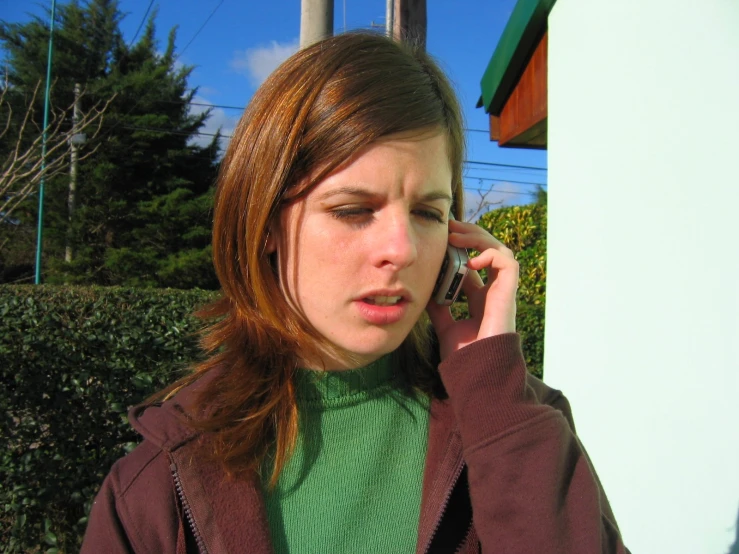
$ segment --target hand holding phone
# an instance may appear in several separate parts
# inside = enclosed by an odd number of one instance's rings
[[[512,251],[481,227],[470,223],[450,221],[449,248],[433,297],[426,309],[439,340],[441,359],[445,359],[449,354],[478,340],[501,334],[515,332],[516,298],[519,268]],[[469,310],[469,318],[455,320],[448,306],[461,288],[465,289]],[[488,269],[488,280],[484,283],[478,272],[483,269]],[[480,254],[467,260],[467,249],[477,250]]]
[[[466,249],[456,247],[448,243],[446,254],[432,295],[435,302],[441,305],[451,305],[456,299],[462,287],[463,282],[468,270],[466,265],[469,259]],[[454,219],[453,215],[450,213],[449,218]]]

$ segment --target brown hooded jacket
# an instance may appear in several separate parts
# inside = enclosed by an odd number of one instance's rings
[[[603,489],[575,432],[569,405],[564,396],[526,373],[518,335],[509,334],[480,340],[450,355],[438,368],[449,399],[432,400],[417,547],[417,553],[576,554],[627,554]],[[145,437],[143,443],[114,465],[95,500],[81,553],[86,554],[148,553],[209,554],[241,553],[264,554],[273,552],[259,479],[229,480],[219,464],[204,462],[200,455],[201,444],[197,436],[183,421],[200,383],[196,383],[161,405],[135,407],[128,413],[132,426]]]

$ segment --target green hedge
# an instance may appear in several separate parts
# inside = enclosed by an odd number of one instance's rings
[[[531,205],[507,207],[489,212],[483,215],[477,223],[503,242],[514,251],[520,267],[517,314],[517,330],[522,335],[523,349],[529,371],[540,378],[543,373],[545,291],[546,287],[547,204],[531,204]]]
[[[545,204],[534,204],[530,205],[508,207],[485,213],[476,224],[487,230],[513,250],[520,265],[520,276],[518,296],[519,303],[544,306],[545,302],[547,233],[547,212]]]
[[[194,333],[197,324],[190,315],[195,307],[212,298],[213,292],[143,289],[0,286],[0,376],[3,386],[0,396],[0,441],[4,446],[0,459],[0,544],[3,552],[76,552],[93,496],[113,462],[134,446],[136,435],[127,424],[125,410],[176,378],[199,354]]]

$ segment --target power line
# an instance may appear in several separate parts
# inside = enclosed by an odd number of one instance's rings
[[[536,196],[536,192],[525,192],[505,190],[495,190],[479,188],[471,187],[465,187],[465,191],[471,191],[491,193],[516,195],[523,196],[527,196],[531,197]]]
[[[231,110],[244,111],[246,107],[242,106],[216,104],[190,101],[186,103],[193,106],[198,106],[218,108]],[[479,129],[465,128],[464,130],[468,132],[475,132],[489,134],[489,130]],[[181,103],[176,101],[166,100],[162,100],[159,102],[174,103]]]
[[[525,181],[521,181],[506,179],[499,179],[486,177],[472,176],[469,175],[464,178],[480,181],[505,182],[515,184],[544,187],[549,186],[545,183],[531,182]]]
[[[525,166],[513,164],[508,164],[489,162],[483,162],[471,160],[464,160],[464,163],[475,164],[489,166],[502,167],[518,169],[525,169],[541,171],[547,171],[548,168],[544,167]],[[189,101],[188,105],[205,107],[226,109],[242,111],[246,109],[244,106],[240,106],[217,104]],[[463,130],[467,132],[474,132],[487,133],[490,131],[479,129],[464,128]],[[183,101],[181,102],[169,100],[160,100],[160,102],[167,103],[187,103]],[[230,136],[222,135],[225,138],[231,138]]]
[[[157,132],[187,136],[194,134],[209,136],[214,137],[218,134],[203,132],[191,132],[184,131],[161,129],[124,125],[123,128],[130,130]],[[490,181],[494,182],[516,184],[541,187],[548,187],[546,183],[531,182],[475,176],[465,175],[464,179],[473,179],[479,181]],[[491,188],[486,188],[463,186],[464,190],[480,192],[491,192],[499,194],[505,194],[525,196],[534,196],[536,192],[525,192],[505,190],[494,190]],[[227,135],[220,135],[225,138],[231,138]],[[199,157],[203,159],[210,159],[203,157]]]
[[[218,135],[214,133],[210,133],[203,131],[197,131],[189,132],[155,128],[142,127],[126,126],[127,129],[177,134],[190,135],[198,135],[214,137]],[[474,164],[499,167],[517,169],[541,170],[546,171],[546,168],[508,164],[489,162],[485,162],[470,160],[464,160],[463,163],[468,164]],[[222,133],[217,136],[228,139],[232,138],[232,135],[222,134]],[[479,177],[479,179],[492,180],[497,180],[487,177]],[[516,182],[525,183],[520,181],[508,181],[511,182]],[[533,184],[542,184],[540,183],[530,183]]]
[[[237,106],[226,105],[222,105],[206,103],[193,102],[191,101],[186,104],[197,106],[213,107],[217,108],[237,110],[241,111],[245,110],[245,107]],[[184,101],[181,102],[168,100],[160,100],[160,102],[177,104],[181,103],[184,104]]]
[[[465,160],[464,163],[474,164],[487,166],[506,167],[522,169],[539,170],[543,171],[547,171],[548,168],[544,167],[525,166],[517,165],[505,164],[489,162],[474,161],[470,160]]]
[[[478,166],[466,165],[466,170],[483,171],[487,175],[491,172],[499,174],[502,173],[507,174],[510,172],[514,172],[518,175],[525,174],[525,178],[546,178],[546,173],[531,170],[519,167],[507,168],[509,167],[480,167]]]
[[[199,135],[215,137],[218,136],[230,138],[225,135],[218,135],[214,133],[199,132],[195,131],[192,132],[173,129],[167,129],[143,127],[130,125],[122,125],[121,127],[128,130],[140,131],[144,131],[177,135],[184,136]]]
[[[167,129],[126,125],[121,126],[127,130],[144,131],[171,134],[182,136],[190,136],[194,135],[225,138],[230,139],[233,135],[211,133],[203,131],[184,131],[173,129]],[[547,187],[547,183],[544,183],[487,177],[471,175],[465,175],[464,178],[482,181],[505,182],[516,184]],[[526,166],[518,166],[510,164],[503,164],[465,160],[463,163],[472,164],[470,163],[489,165],[517,169],[536,169]],[[537,168],[541,170],[546,168]]]
[[[221,0],[218,5],[214,8],[204,22],[186,45],[180,52],[175,59],[176,60],[180,58],[195,39],[205,27],[210,20],[216,12],[225,1],[226,0]]]
[[[464,163],[514,169],[525,170],[547,171],[547,168],[490,162],[483,162],[471,160],[464,160]],[[185,104],[196,106],[228,109],[241,111],[245,110],[245,106],[238,106],[197,102],[192,102],[164,100],[157,100],[162,103]],[[172,61],[177,61],[202,31],[225,1],[221,0],[215,7],[185,46]],[[124,126],[128,129],[176,134],[188,136],[194,134],[215,137],[214,133],[196,131],[189,133],[172,130]],[[145,22],[155,0],[150,1],[129,47],[133,44]],[[489,130],[464,128],[465,132],[489,133]],[[141,103],[142,97],[129,110],[125,115],[129,115]],[[110,134],[120,123],[116,122],[101,138]],[[222,138],[231,139],[231,135],[219,134]],[[508,180],[508,182],[526,184],[525,182]],[[531,183],[529,184],[542,185],[539,183]],[[496,179],[482,178],[488,180]]]
[[[548,171],[548,168],[544,167],[525,166],[521,165],[492,162],[485,162],[473,160],[464,160],[463,163],[468,164],[482,165],[491,168],[506,168],[520,170]],[[200,106],[214,108],[234,109],[243,110],[244,108],[236,106],[214,104],[194,102],[187,102],[188,105]],[[145,128],[136,128],[136,130],[148,130],[158,132],[175,132],[163,129]],[[180,104],[185,104],[185,102],[166,100],[156,100],[161,103]],[[215,134],[199,131],[195,131],[191,134],[196,134],[206,136],[215,136]],[[220,134],[222,138],[231,139],[232,135]],[[476,129],[464,129],[465,131],[472,132],[481,131]],[[488,168],[476,168],[475,169],[485,170]]]
[[[150,2],[142,19],[139,25],[133,38],[130,42],[128,47],[131,48],[143,26],[150,11],[153,5],[154,0],[150,0]]]
[[[218,5],[214,8],[206,19],[187,44],[172,61],[172,65],[182,56],[184,52],[192,43],[199,34],[205,27],[215,13],[226,0],[221,0]],[[139,105],[143,101],[144,97],[143,94],[125,114],[124,117],[126,117],[132,113]],[[119,119],[108,131],[108,132],[100,137],[100,140],[110,135],[115,128],[119,125],[120,121]]]

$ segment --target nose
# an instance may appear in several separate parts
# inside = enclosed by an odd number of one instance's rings
[[[395,269],[402,269],[409,266],[415,262],[418,256],[418,237],[409,214],[393,214],[376,222],[375,229],[376,233],[371,248],[371,256],[373,264],[378,267],[391,267]]]

